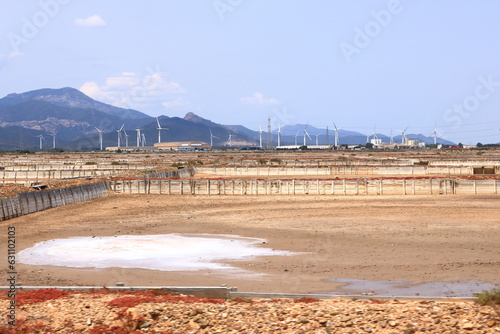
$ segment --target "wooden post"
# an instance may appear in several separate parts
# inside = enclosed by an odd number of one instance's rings
[[[343,183],[343,190],[345,196],[346,194],[346,190],[347,192],[346,185],[346,181],[344,178]]]
[[[207,180],[207,195],[208,195],[212,194],[210,192],[210,180]]]

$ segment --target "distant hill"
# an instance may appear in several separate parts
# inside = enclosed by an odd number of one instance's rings
[[[14,93],[0,99],[0,150],[38,149],[41,134],[44,148],[52,148],[52,137],[56,135],[56,148],[82,150],[97,150],[100,142],[97,128],[103,131],[103,146],[117,146],[118,130],[123,126],[121,134],[121,145],[125,146],[127,139],[129,146],[136,146],[136,129],[140,129],[145,136],[147,145],[152,145],[158,141],[158,125],[156,119],[136,110],[120,108],[94,100],[76,89],[67,87],[59,89],[41,89],[18,94]],[[255,131],[240,125],[225,125],[219,124],[190,112],[182,118],[163,116],[158,117],[162,128],[161,135],[162,142],[196,140],[210,143],[212,137],[214,146],[228,146],[230,137],[232,146],[257,146],[259,142],[259,131]],[[281,126],[282,136],[281,145],[302,144],[305,124]],[[315,144],[317,134],[319,144],[334,144],[334,130],[330,127],[327,141],[326,130],[308,125],[307,130],[312,139],[306,138],[307,145]],[[366,144],[366,135],[358,132],[339,129],[339,144]],[[428,143],[433,143],[433,138],[420,135],[409,135],[410,138],[418,138]],[[273,129],[272,137],[273,145],[277,145],[277,129]],[[454,144],[439,137],[438,143]],[[389,141],[388,136],[378,135],[385,142]],[[264,146],[267,140],[267,131],[263,135]],[[400,137],[394,137],[395,143],[400,141]]]
[[[71,108],[91,110],[95,110],[124,119],[134,119],[149,118],[150,116],[136,110],[120,108],[94,100],[78,90],[70,87],[64,87],[66,88],[54,89],[41,89],[19,94],[14,93],[8,95],[0,100],[0,106],[9,106],[16,105],[23,102],[30,101],[43,101],[64,108]]]

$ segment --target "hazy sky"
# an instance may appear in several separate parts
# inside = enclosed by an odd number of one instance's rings
[[[98,100],[119,106],[137,109],[152,116],[162,115],[182,117],[190,111],[221,124],[241,124],[253,129],[267,126],[267,116],[272,118],[273,126],[308,122],[319,127],[333,127],[333,122],[347,130],[371,133],[376,125],[377,132],[388,135],[409,125],[408,133],[431,135],[435,125],[444,138],[466,144],[500,142],[500,0],[404,0],[398,1],[376,0],[301,0],[105,0],[3,1],[0,16],[0,96],[43,88],[75,87]]]

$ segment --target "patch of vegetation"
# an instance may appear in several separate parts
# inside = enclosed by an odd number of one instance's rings
[[[476,294],[476,302],[481,305],[485,305],[494,306],[500,307],[500,287],[499,287],[489,290],[485,290],[480,293]]]
[[[128,163],[121,162],[115,161],[114,161],[110,163],[112,164],[110,165],[128,165]]]
[[[92,161],[88,161],[87,163],[86,161],[84,165],[97,165],[97,162]]]
[[[18,306],[37,303],[49,300],[57,299],[69,295],[69,293],[65,291],[60,290],[53,288],[46,289],[41,289],[35,290],[21,291],[17,294],[16,298],[16,302]]]

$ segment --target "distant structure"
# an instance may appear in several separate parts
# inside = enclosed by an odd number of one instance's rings
[[[211,145],[205,142],[199,141],[185,141],[181,142],[166,142],[158,143],[154,144],[154,148],[160,150],[164,150],[185,151],[205,150],[209,150],[213,147]]]
[[[269,115],[268,118],[268,128],[267,139],[267,143],[266,147],[268,150],[272,148],[272,142],[271,125],[271,119]]]
[[[205,142],[199,141],[184,141],[180,142],[167,142],[155,143],[154,146],[127,147],[106,147],[106,151],[115,151],[119,150],[126,151],[134,151],[138,150],[143,151],[186,151],[209,150],[213,147],[211,145]]]

